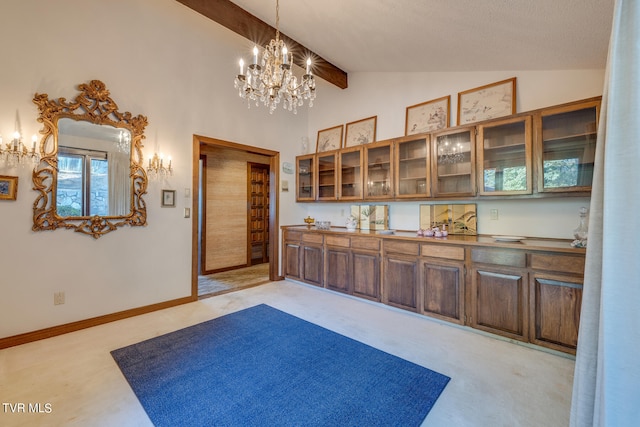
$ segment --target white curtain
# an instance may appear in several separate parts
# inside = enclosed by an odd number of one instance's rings
[[[110,151],[108,159],[109,191],[109,216],[116,216],[127,215],[130,211],[131,187],[129,153],[123,153],[115,151]]]
[[[571,414],[571,427],[597,426],[623,427],[640,425],[640,225],[637,221],[640,211],[640,0],[616,0],[599,125],[594,177],[590,209],[589,230],[581,320],[574,379]]]

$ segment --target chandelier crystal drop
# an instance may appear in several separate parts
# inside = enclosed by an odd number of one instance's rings
[[[261,103],[269,108],[269,112],[272,113],[281,102],[284,108],[297,114],[297,107],[304,105],[306,99],[309,103],[309,107],[313,107],[313,101],[316,97],[314,77],[310,71],[311,60],[307,58],[306,71],[299,84],[297,77],[293,75],[291,68],[292,62],[292,53],[288,51],[284,41],[280,39],[279,24],[279,1],[276,0],[276,38],[271,40],[265,47],[262,57],[259,63],[259,51],[256,45],[253,49],[253,62],[246,67],[246,74],[243,59],[239,61],[240,73],[235,77],[234,85],[240,97],[247,100],[248,109],[253,101],[257,107]]]

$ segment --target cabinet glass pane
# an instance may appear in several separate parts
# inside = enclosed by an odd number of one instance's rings
[[[542,118],[543,158],[543,185],[544,189],[583,186],[591,186],[593,174],[593,168],[596,144],[596,124],[597,120],[596,107],[544,116]]]
[[[361,151],[350,151],[352,152],[341,153],[341,197],[361,197],[362,193],[361,183],[362,181],[360,166],[361,161],[360,159]]]
[[[471,160],[471,150],[472,148],[470,131],[465,131],[460,133],[438,136],[436,140],[437,156],[437,192],[441,194],[446,193],[469,193],[472,191]]]
[[[367,196],[385,196],[390,194],[391,176],[391,145],[384,146],[370,149],[367,149]]]
[[[483,192],[518,191],[527,190],[526,150],[525,131],[525,122],[521,121],[493,127],[483,127]]]
[[[333,199],[336,195],[336,158],[335,154],[330,154],[332,155],[318,156],[318,199]]]
[[[298,159],[298,199],[306,199],[313,198],[313,157],[303,159]]]
[[[398,143],[398,195],[427,195],[427,143],[426,139],[418,139],[420,140],[409,141]]]

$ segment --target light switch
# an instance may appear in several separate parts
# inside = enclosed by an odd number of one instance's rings
[[[498,220],[498,209],[491,209],[490,212],[490,219],[493,220]]]
[[[185,188],[184,191],[184,196],[185,198],[189,198],[191,195],[190,188]]]
[[[184,218],[190,218],[190,208],[184,208]]]

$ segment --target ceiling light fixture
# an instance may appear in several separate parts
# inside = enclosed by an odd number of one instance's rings
[[[253,101],[257,107],[260,101],[269,108],[271,114],[280,102],[284,102],[282,107],[297,114],[297,107],[303,105],[305,100],[309,100],[309,107],[313,107],[313,101],[316,97],[314,77],[310,71],[311,59],[306,60],[306,71],[299,84],[291,69],[292,61],[292,54],[280,38],[279,25],[279,1],[276,0],[276,38],[271,40],[265,47],[260,64],[258,63],[259,51],[256,45],[253,49],[253,62],[247,66],[246,75],[244,71],[244,60],[240,59],[240,73],[236,76],[234,84],[241,98],[247,99],[249,109]]]

